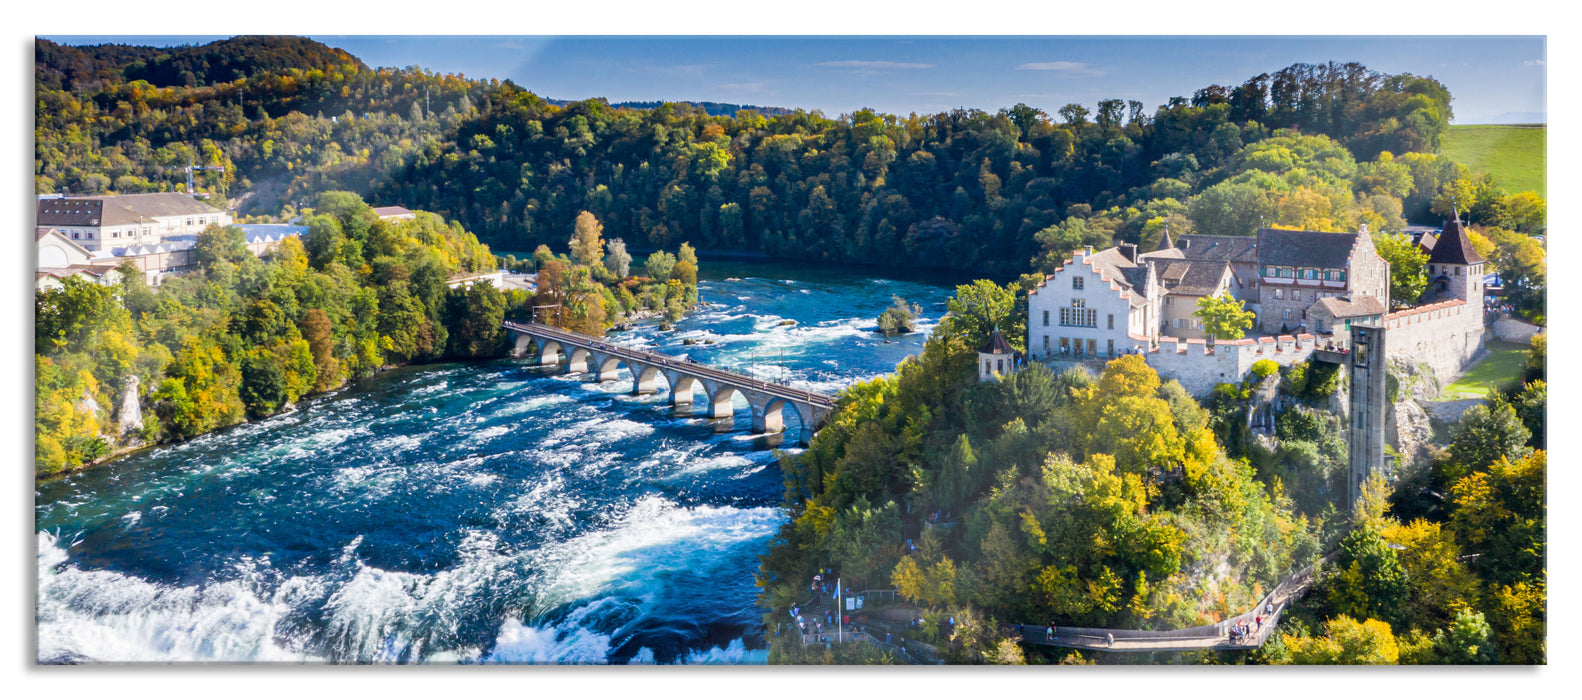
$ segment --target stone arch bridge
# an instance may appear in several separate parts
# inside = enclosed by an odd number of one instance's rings
[[[594,373],[600,381],[617,380],[621,366],[627,368],[633,377],[633,394],[655,393],[661,379],[669,386],[671,405],[705,403],[710,418],[730,418],[733,413],[733,397],[740,393],[752,410],[752,428],[755,433],[776,433],[784,430],[784,411],[788,408],[795,412],[803,427],[797,441],[804,445],[834,409],[834,397],[770,383],[741,373],[725,370],[662,354],[622,347],[590,336],[543,324],[506,321],[501,325],[510,335],[513,347],[512,357],[522,357],[534,348],[541,364],[563,364],[568,373]]]

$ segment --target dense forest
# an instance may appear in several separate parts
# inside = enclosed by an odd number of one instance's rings
[[[1261,366],[1243,384],[1222,385],[1206,407],[1132,355],[1113,360],[1097,377],[1079,366],[1057,374],[1037,362],[994,383],[977,382],[975,350],[1014,310],[1020,288],[981,281],[961,288],[921,354],[902,363],[895,375],[852,386],[806,452],[782,459],[789,519],[764,557],[760,576],[773,662],[810,663],[895,661],[864,644],[802,646],[788,611],[808,599],[807,584],[817,572],[840,577],[851,591],[894,588],[920,624],[895,630],[953,663],[1066,663],[1083,661],[1082,654],[1017,643],[1013,624],[1170,629],[1215,622],[1249,609],[1282,578],[1334,551],[1339,556],[1268,643],[1256,652],[1186,652],[1173,660],[1192,663],[1544,663],[1545,491],[1543,342],[1532,352],[1526,381],[1467,413],[1450,431],[1449,447],[1413,469],[1393,492],[1377,477],[1352,516],[1334,494],[1346,494],[1343,419],[1325,407],[1341,378],[1334,365]],[[1244,431],[1250,398],[1271,386],[1294,402],[1279,415],[1276,441],[1256,440]]]
[[[113,46],[65,47],[38,41],[36,190],[80,193],[149,191],[177,187],[188,160],[227,169],[201,172],[202,187],[234,198],[243,213],[275,214],[326,189],[343,189],[453,218],[498,248],[525,250],[558,240],[582,210],[596,214],[611,234],[640,247],[671,247],[685,239],[705,250],[742,250],[847,262],[940,266],[1016,275],[1048,246],[1068,244],[1072,229],[1087,228],[1089,241],[1146,241],[1167,223],[1178,233],[1248,234],[1260,224],[1397,231],[1406,220],[1432,222],[1458,207],[1472,222],[1531,233],[1543,229],[1543,203],[1434,154],[1452,116],[1450,92],[1430,77],[1379,74],[1355,63],[1293,66],[1234,86],[1210,86],[1151,110],[1136,101],[1101,100],[1095,108],[1069,104],[1054,116],[1021,104],[992,113],[970,110],[904,117],[861,110],[836,118],[800,110],[771,116],[748,110],[720,117],[695,104],[665,103],[642,109],[589,100],[558,106],[513,84],[407,69],[368,69],[353,57],[306,40],[239,38],[200,47],[155,50]]]

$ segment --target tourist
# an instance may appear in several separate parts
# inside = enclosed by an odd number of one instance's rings
[[[1113,647],[1114,641],[1113,633],[1106,633],[1106,637],[1108,646]]]

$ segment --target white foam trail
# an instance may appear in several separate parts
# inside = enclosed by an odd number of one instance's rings
[[[767,664],[768,649],[752,650],[747,649],[742,639],[734,639],[725,648],[715,647],[705,651],[690,651],[680,663],[709,665],[722,664]]]
[[[579,625],[587,611],[585,606],[574,613],[562,624],[547,627],[527,626],[514,617],[507,620],[501,629],[492,652],[481,660],[485,663],[540,664],[606,664],[612,648],[610,636],[597,633]]]
[[[706,506],[684,509],[661,497],[652,495],[641,498],[609,528],[588,533],[540,554],[532,569],[550,577],[539,591],[538,610],[549,610],[612,588],[645,592],[657,571],[678,570],[695,571],[708,568],[710,562],[721,561],[720,552],[746,544],[766,541],[776,530],[784,516],[775,507],[745,509]]]
[[[169,587],[112,572],[81,570],[74,566],[63,566],[68,554],[52,534],[40,532],[37,537],[37,617],[38,660],[73,659],[126,662],[219,661],[276,661],[315,660],[311,656],[277,645],[275,625],[290,607],[278,596],[269,600],[260,599],[249,584],[257,573],[244,570],[243,579],[199,587]]]

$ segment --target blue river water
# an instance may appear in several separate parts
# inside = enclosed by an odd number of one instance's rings
[[[753,436],[745,403],[730,421],[713,421],[667,405],[666,395],[630,396],[630,378],[600,383],[515,360],[402,368],[376,376],[267,420],[150,450],[35,488],[39,662],[312,661],[335,663],[762,663],[765,655],[754,576],[760,555],[785,517],[777,507],[784,487],[771,447],[795,450],[794,441]],[[610,339],[827,392],[892,370],[900,359],[919,351],[955,281],[778,263],[705,260],[700,292],[707,306],[664,333],[649,323]],[[872,330],[894,293],[923,306],[920,331],[887,341]],[[788,411],[787,431],[800,429]]]

